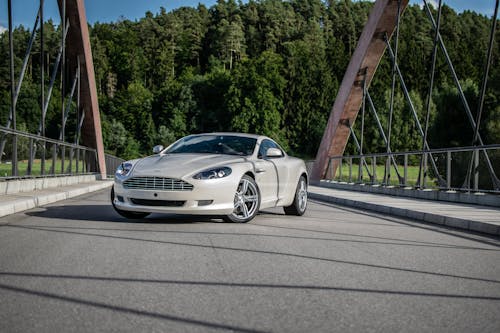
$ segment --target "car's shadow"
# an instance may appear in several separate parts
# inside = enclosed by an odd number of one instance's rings
[[[116,213],[111,205],[62,205],[60,206],[50,206],[38,208],[25,212],[26,215],[42,218],[51,219],[73,220],[101,222],[142,223],[190,224],[195,223],[226,223],[221,217],[213,216],[174,214],[163,214],[155,213],[140,219],[128,219],[123,217]],[[284,215],[271,211],[259,212],[259,215],[265,214],[276,215]]]

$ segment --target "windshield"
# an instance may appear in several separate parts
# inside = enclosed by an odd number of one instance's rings
[[[257,139],[248,137],[224,135],[193,135],[181,139],[164,152],[169,154],[182,153],[197,153],[220,154],[247,156],[253,154]]]

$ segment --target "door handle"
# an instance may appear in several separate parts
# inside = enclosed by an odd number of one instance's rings
[[[262,168],[256,168],[255,171],[257,173],[264,173],[266,170]]]

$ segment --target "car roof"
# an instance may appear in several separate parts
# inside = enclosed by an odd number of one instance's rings
[[[231,136],[236,136],[252,138],[256,139],[263,138],[268,138],[265,136],[261,135],[244,133],[232,132],[212,132],[214,133],[210,133],[192,134],[195,135],[212,135]]]

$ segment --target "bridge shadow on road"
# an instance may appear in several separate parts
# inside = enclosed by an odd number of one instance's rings
[[[25,212],[26,215],[49,220],[103,222],[109,223],[107,227],[84,225],[60,225],[48,224],[28,225],[34,228],[48,228],[86,231],[123,231],[183,234],[216,235],[248,237],[252,236],[259,237],[280,238],[334,242],[355,243],[412,247],[443,248],[462,250],[474,250],[499,252],[498,243],[478,241],[485,244],[492,245],[498,248],[463,246],[450,244],[395,238],[329,231],[283,225],[266,224],[258,221],[259,217],[263,218],[281,216],[286,219],[286,215],[273,211],[262,211],[248,226],[253,225],[272,229],[274,231],[269,233],[238,232],[223,231],[181,230],[135,228],[139,225],[192,225],[201,223],[226,224],[222,219],[211,216],[168,214],[153,214],[145,218],[132,220],[119,216],[110,205],[65,205],[63,206],[49,206]],[[123,222],[132,227],[124,229]],[[306,235],[297,235],[296,232],[308,233]],[[275,230],[287,233],[278,235]],[[288,234],[289,231],[295,233],[292,235]]]
[[[146,218],[136,219],[128,219],[121,216],[115,212],[111,205],[65,205],[63,206],[48,206],[43,208],[25,212],[26,215],[35,217],[51,219],[74,220],[100,222],[108,222],[135,223],[133,224],[144,223],[189,224],[200,222],[223,222],[222,220],[210,216],[190,215],[168,214],[152,214]]]
[[[171,241],[152,239],[136,236],[132,237],[123,235],[99,234],[94,233],[96,228],[81,228],[69,227],[73,229],[84,229],[82,230],[68,230],[68,227],[64,227],[45,225],[47,226],[39,225],[35,226],[31,225],[21,226],[23,225],[5,225],[4,227],[16,228],[33,231],[83,236],[95,238],[96,237],[111,240],[117,240],[139,242],[154,244],[158,244],[190,247],[192,248],[230,251],[236,253],[249,253],[267,256],[277,256],[296,259],[297,260],[313,261],[333,264],[337,264],[374,269],[379,269],[387,271],[417,274],[442,278],[446,278],[461,279],[471,281],[500,284],[500,280],[469,276],[422,270],[413,268],[401,267],[348,260],[339,259],[328,257],[324,257],[305,255],[300,253],[276,251],[271,251],[262,249],[212,245],[180,241]],[[119,229],[112,229],[115,231],[122,231]],[[141,230],[128,230],[139,232]]]

